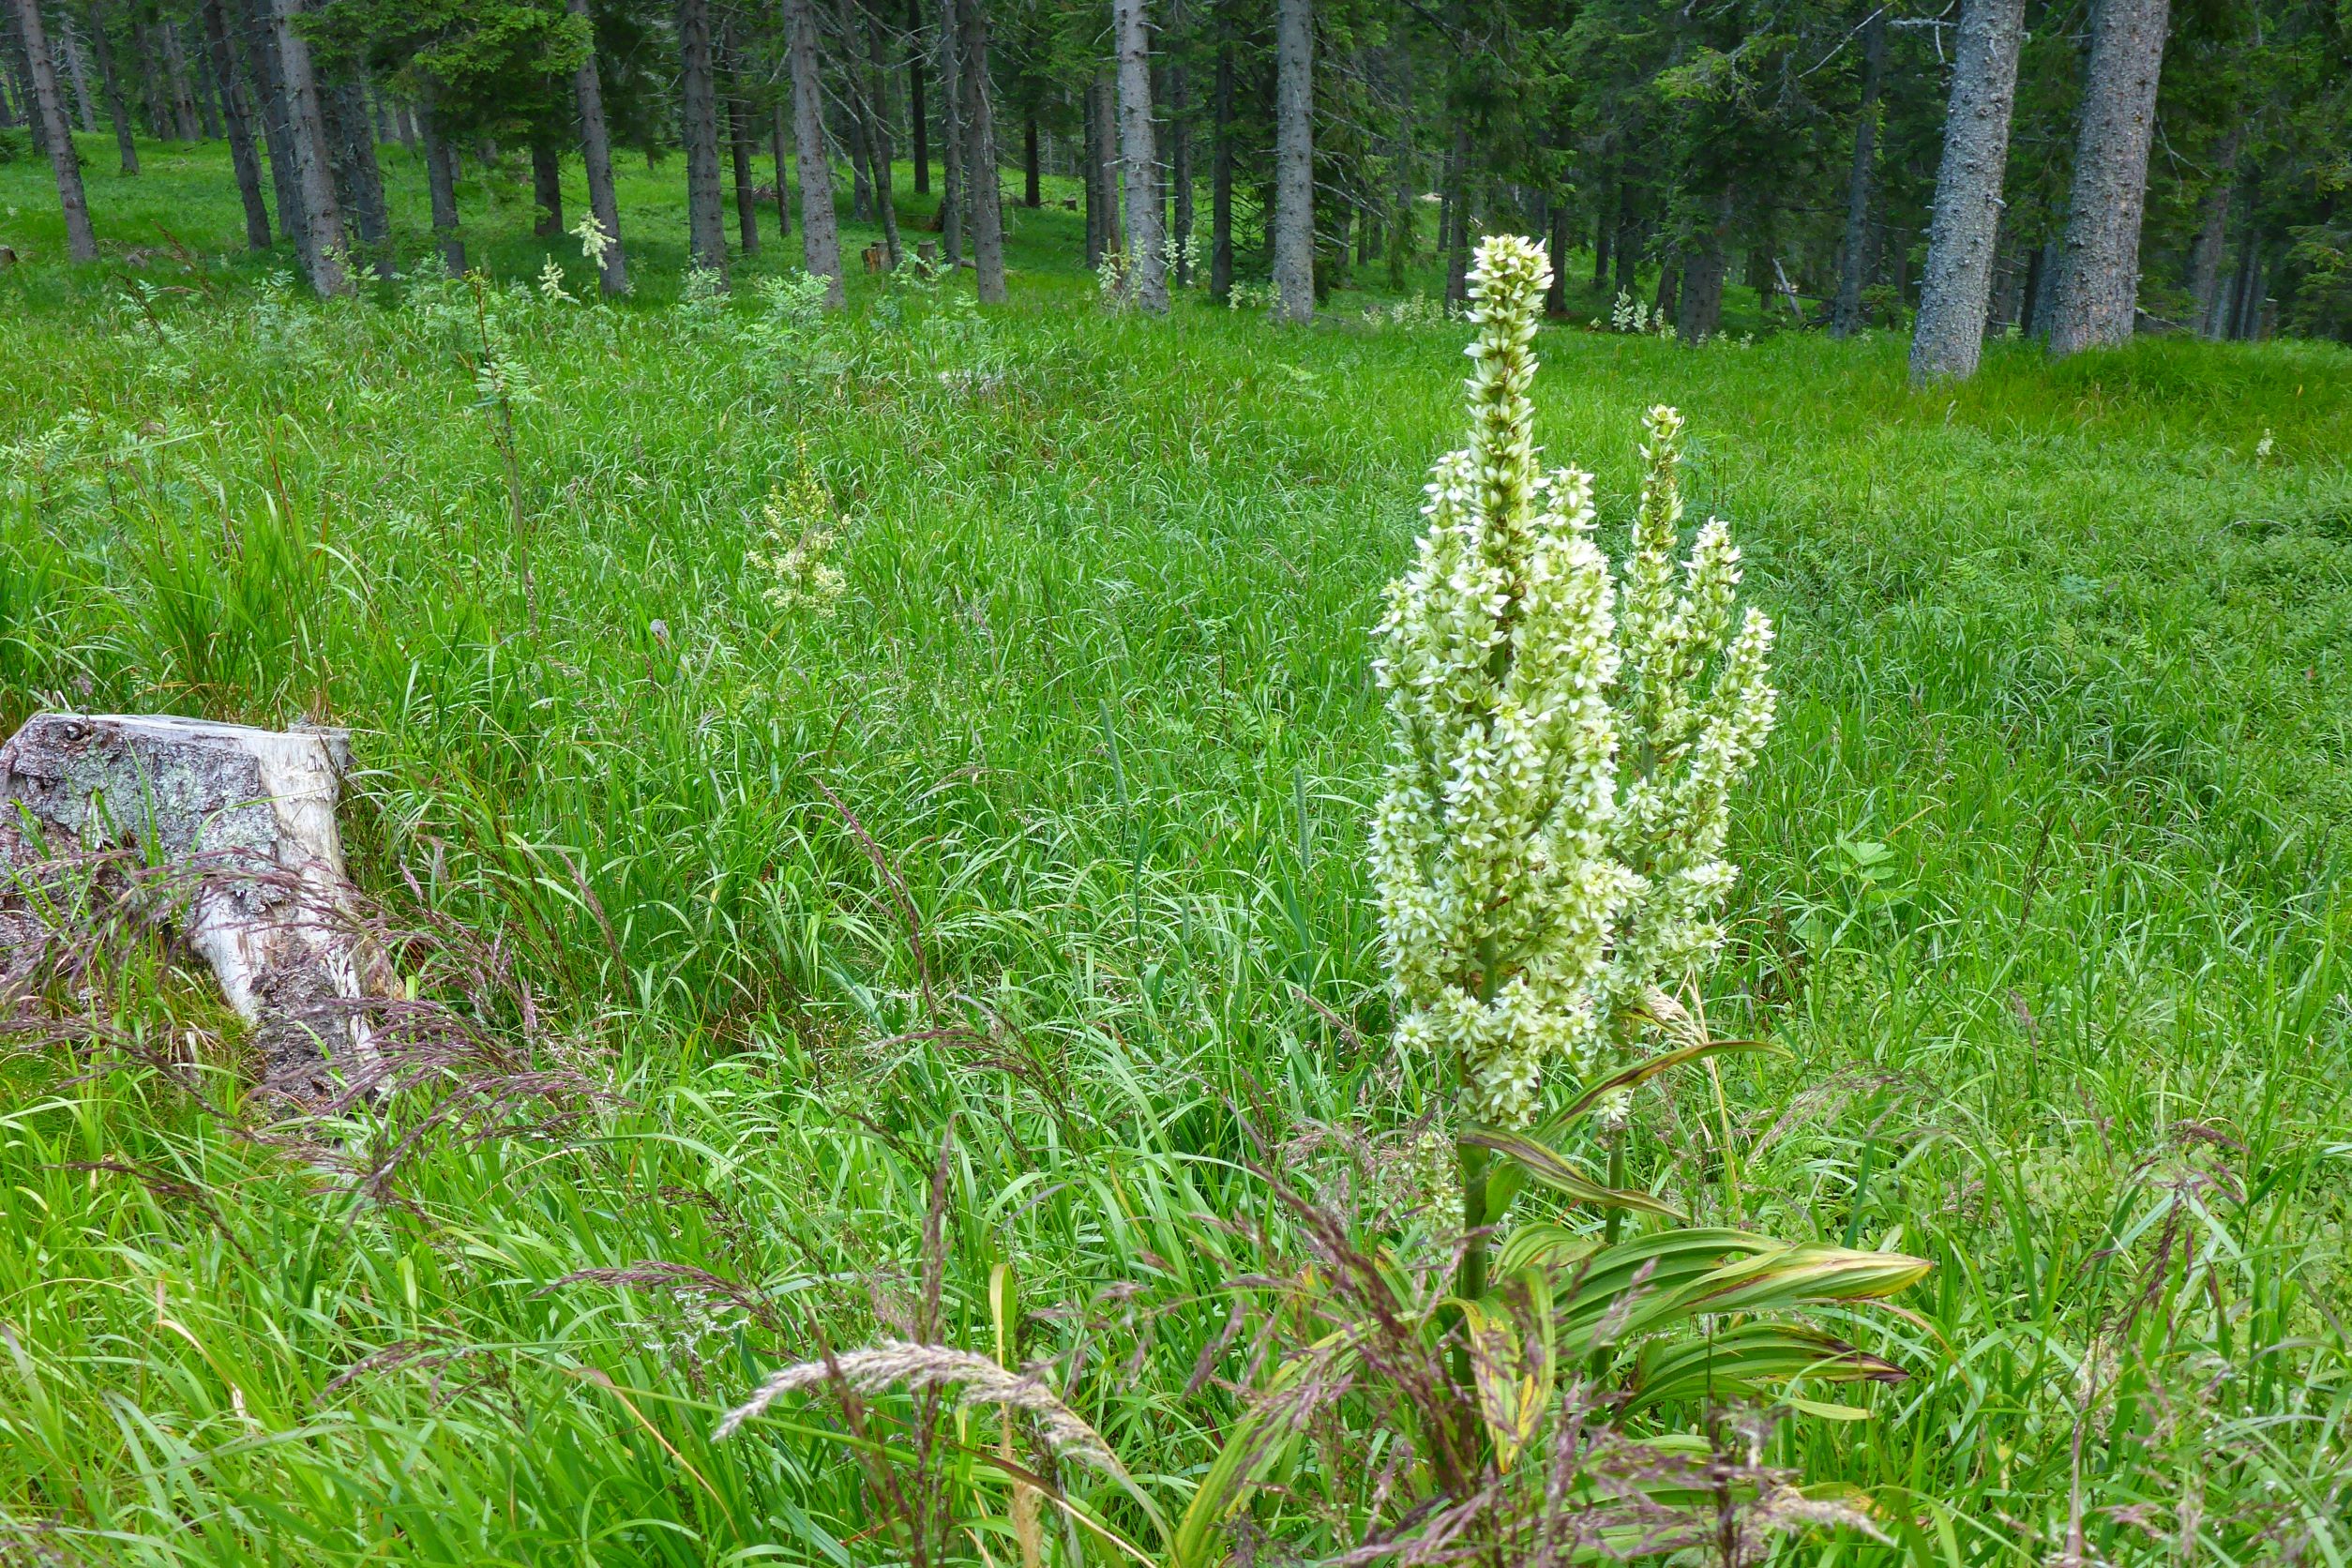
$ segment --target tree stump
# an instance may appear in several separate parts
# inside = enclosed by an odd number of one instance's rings
[[[71,856],[125,848],[183,878],[188,896],[173,902],[173,919],[188,945],[209,963],[231,1006],[251,1025],[266,1087],[314,1108],[336,1096],[333,1067],[365,1078],[377,1064],[370,1026],[358,1003],[397,994],[397,980],[385,954],[360,926],[356,894],[346,875],[336,815],[339,780],[350,760],[347,733],[329,730],[278,731],[171,716],[42,714],[32,717],[0,751],[0,902],[16,906],[0,927],[0,947],[21,948],[28,929],[28,869]]]

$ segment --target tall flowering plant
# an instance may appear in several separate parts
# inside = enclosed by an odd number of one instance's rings
[[[1530,1175],[1617,1211],[1649,1206],[1614,1187],[1586,1189],[1542,1138],[1531,1138],[1549,1075],[1624,1068],[1631,1048],[1660,1030],[1692,1055],[1711,1051],[1667,989],[1702,968],[1723,942],[1715,917],[1738,872],[1724,855],[1730,795],[1751,770],[1773,720],[1771,620],[1752,607],[1733,625],[1740,556],[1725,524],[1710,519],[1680,562],[1681,416],[1663,405],[1648,413],[1641,495],[1621,575],[1597,546],[1591,475],[1539,467],[1529,392],[1537,367],[1531,349],[1550,270],[1545,251],[1526,239],[1501,234],[1482,245],[1473,274],[1470,445],[1439,460],[1426,490],[1426,527],[1411,569],[1391,585],[1374,672],[1388,704],[1393,753],[1369,846],[1401,1041],[1446,1063],[1456,1076],[1466,1220],[1473,1238],[1462,1282],[1472,1294],[1485,1284],[1480,1233]],[[1606,1118],[1624,1097],[1617,1085],[1577,1105]],[[1490,1186],[1488,1162],[1497,1151],[1515,1157]]]

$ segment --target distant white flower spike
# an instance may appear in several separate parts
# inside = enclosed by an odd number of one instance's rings
[[[1483,243],[1471,279],[1470,445],[1435,465],[1415,565],[1390,586],[1374,677],[1387,698],[1394,754],[1370,835],[1382,938],[1404,1040],[1456,1065],[1468,1115],[1492,1124],[1522,1126],[1535,1119],[1547,1066],[1583,1067],[1603,1037],[1627,1040],[1659,979],[1681,979],[1721,942],[1710,918],[1737,874],[1720,859],[1730,792],[1744,776],[1772,724],[1771,624],[1752,610],[1730,647],[1724,647],[1739,557],[1720,521],[1703,527],[1678,579],[1673,558],[1681,506],[1676,477],[1682,421],[1670,408],[1650,412],[1646,474],[1620,622],[1611,568],[1594,542],[1591,475],[1539,470],[1528,392],[1537,365],[1530,350],[1551,269],[1542,248],[1500,234]]]

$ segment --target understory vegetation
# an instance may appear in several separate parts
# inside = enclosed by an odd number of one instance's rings
[[[1500,1550],[1402,1507],[1448,1418],[1539,1519],[1606,1515],[1606,1530],[1512,1545],[1515,1561],[1670,1546],[1693,1562],[2342,1562],[2352,1556],[2352,354],[2334,343],[2148,340],[2050,364],[2032,344],[1995,342],[1973,381],[1912,394],[1899,338],[1763,334],[1752,298],[1707,345],[1563,324],[1537,335],[1531,415],[1545,461],[1591,468],[1600,551],[1627,559],[1652,404],[1680,410],[1683,497],[1737,533],[1743,604],[1771,616],[1777,724],[1730,806],[1722,952],[1638,1048],[1739,1041],[1634,1085],[1608,1136],[1559,1146],[1560,1179],[1492,1199],[1496,1269],[1635,1244],[1617,1314],[1509,1363],[1552,1373],[1525,1428],[1515,1380],[1467,1376],[1401,1330],[1375,1367],[1316,1356],[1400,1289],[1435,1304],[1463,1258],[1451,1063],[1398,1040],[1366,837],[1392,753],[1375,663],[1385,584],[1410,567],[1430,462],[1462,442],[1466,324],[1413,301],[1335,293],[1313,329],[1182,296],[1165,320],[1103,309],[1060,211],[1014,214],[1015,304],[979,310],[967,276],[860,279],[830,317],[779,264],[715,294],[649,238],[681,226],[646,192],[634,299],[596,304],[579,251],[532,241],[520,198],[475,236],[488,277],[412,276],[326,301],[220,251],[238,231],[218,159],[157,153],[140,198],[95,199],[121,265],[0,272],[0,723],[53,706],[348,726],[357,760],[343,815],[355,873],[426,1009],[402,1093],[322,1125],[253,1095],[239,1028],[204,976],[136,918],[89,927],[0,1054],[0,1562],[1078,1564],[1444,1560]],[[1691,1233],[1765,1236],[1886,1277],[1806,1307],[1813,1349],[1729,1396],[1604,1364]],[[1675,1343],[1703,1360],[1748,1319],[1718,1310]],[[399,175],[393,197],[420,254],[422,179]],[[9,165],[0,194],[30,208],[41,172]]]

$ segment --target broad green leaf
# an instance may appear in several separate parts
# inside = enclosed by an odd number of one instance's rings
[[[1755,1040],[1711,1040],[1658,1054],[1588,1085],[1569,1107],[1546,1123],[1543,1130],[1546,1135],[1555,1135],[1572,1122],[1589,1112],[1610,1093],[1636,1086],[1674,1066],[1713,1056],[1739,1053],[1786,1054],[1779,1047]]]
[[[1541,1268],[1528,1268],[1513,1275],[1498,1289],[1476,1302],[1455,1301],[1463,1314],[1480,1416],[1493,1444],[1498,1469],[1506,1473],[1541,1424],[1551,1400],[1556,1378],[1556,1333],[1549,1275]]]
[[[1576,1200],[1600,1207],[1646,1213],[1681,1223],[1687,1221],[1678,1211],[1645,1193],[1609,1188],[1587,1178],[1555,1152],[1521,1133],[1469,1125],[1458,1132],[1457,1141],[1502,1153],[1522,1167],[1531,1179]]]

